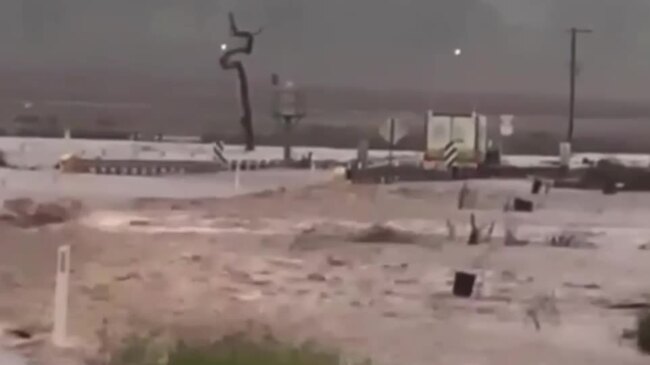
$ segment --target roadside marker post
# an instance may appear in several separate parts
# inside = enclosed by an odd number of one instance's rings
[[[313,180],[315,179],[316,171],[316,164],[315,159],[313,153],[312,155],[311,153],[309,162],[310,164],[310,176],[311,180]]]
[[[223,142],[221,141],[215,141],[213,145],[212,151],[215,159],[222,163],[227,164],[228,162],[224,155],[225,150],[225,146]]]
[[[455,141],[451,139],[445,146],[443,150],[443,159],[446,169],[451,172],[452,179],[456,179],[458,176],[457,162],[459,154],[458,148]]]
[[[560,166],[567,171],[570,169],[570,162],[572,155],[572,147],[570,142],[561,142],[559,146],[559,152]]]
[[[137,143],[138,142],[133,142],[132,145],[132,158],[134,159],[138,159],[139,157],[139,149],[140,149]]]
[[[55,346],[62,347],[66,346],[67,336],[67,325],[68,313],[69,293],[70,261],[70,246],[66,245],[58,248],[57,255],[56,279],[54,301],[54,311],[52,341]]]
[[[241,161],[237,160],[235,164],[234,181],[234,186],[235,192],[239,192],[240,188],[240,165]]]
[[[380,136],[388,143],[388,164],[389,172],[387,178],[387,182],[391,183],[395,181],[397,175],[395,169],[395,165],[394,150],[397,145],[408,133],[407,127],[397,119],[392,117],[387,119],[385,123],[380,126],[379,131]]]
[[[501,134],[500,143],[500,151],[502,156],[505,155],[505,142],[507,138],[513,135],[514,131],[513,121],[514,119],[514,115],[501,115],[500,118],[501,121],[500,126],[500,136]]]
[[[455,167],[458,157],[459,154],[458,149],[456,145],[456,142],[452,140],[447,143],[444,148],[443,155],[444,162],[447,168],[451,168]]]

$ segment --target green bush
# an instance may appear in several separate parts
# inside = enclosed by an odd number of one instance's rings
[[[112,354],[110,364],[113,365],[165,365],[164,359],[166,358],[166,351],[158,346],[155,341],[148,338],[136,336],[131,336],[124,340],[123,346],[116,351],[116,353]]]
[[[646,354],[650,354],[650,311],[641,315],[638,321],[637,328],[637,344],[639,349]]]
[[[112,360],[113,365],[338,365],[342,363],[339,355],[335,353],[321,350],[309,345],[295,346],[281,343],[271,338],[267,338],[263,340],[251,340],[244,336],[237,335],[226,337],[214,343],[206,345],[187,344],[182,342],[175,346],[170,350],[162,351],[150,342],[145,339],[134,337],[129,339],[123,349]]]

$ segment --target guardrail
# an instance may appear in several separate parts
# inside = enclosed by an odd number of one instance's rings
[[[83,159],[75,157],[63,160],[57,165],[63,173],[83,173],[115,175],[150,176],[182,174],[189,174],[212,173],[227,170],[227,167],[220,163],[205,161],[176,161],[154,160],[114,160],[92,159]]]
[[[174,160],[120,160],[98,159],[85,159],[77,157],[68,157],[61,160],[57,166],[63,173],[84,173],[110,175],[153,176],[168,175],[199,174],[214,173],[231,170],[232,171],[239,170],[243,171],[285,167],[282,161],[276,160],[232,160],[225,163],[217,161],[196,161]]]

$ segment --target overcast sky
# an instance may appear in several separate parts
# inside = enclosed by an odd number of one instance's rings
[[[565,91],[568,71],[568,27],[575,25],[594,28],[595,33],[580,38],[581,86],[586,93],[641,99],[650,97],[645,90],[650,80],[650,1],[639,0],[1,0],[0,7],[0,66],[67,68],[121,68],[186,77],[209,77],[219,71],[215,69],[219,43],[228,41],[225,22],[227,10],[235,10],[242,26],[253,28],[264,27],[255,56],[248,60],[254,80],[266,80],[270,72],[277,71],[303,83],[361,87],[436,90],[470,89],[482,91],[497,91],[557,93]],[[463,50],[461,57],[453,57],[455,47]]]

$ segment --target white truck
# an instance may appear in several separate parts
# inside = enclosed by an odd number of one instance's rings
[[[484,161],[487,150],[487,117],[476,113],[466,114],[435,113],[430,110],[426,116],[426,145],[424,155],[424,168],[437,169],[449,168],[451,165],[455,166],[474,167]],[[450,146],[456,150],[455,158],[451,159],[448,152]]]

